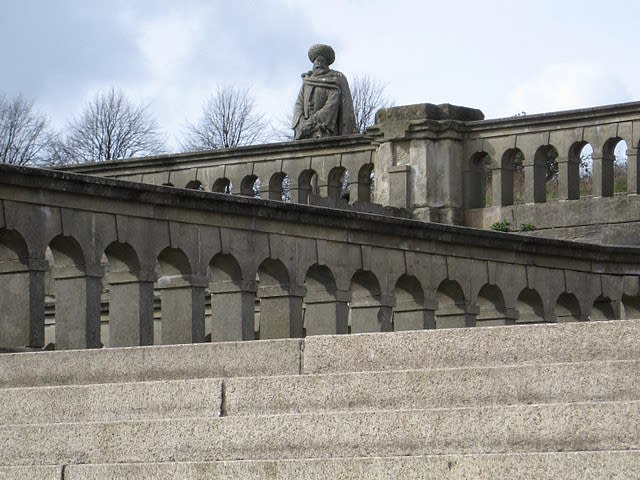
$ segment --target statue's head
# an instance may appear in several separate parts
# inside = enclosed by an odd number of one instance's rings
[[[335,61],[335,52],[331,46],[323,44],[316,44],[311,46],[308,52],[309,59],[313,64],[313,73],[323,73],[327,71],[329,66]]]

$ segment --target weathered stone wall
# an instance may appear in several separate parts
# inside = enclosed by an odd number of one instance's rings
[[[43,346],[46,280],[50,275],[55,303],[55,347],[72,348],[201,342],[208,337],[214,340],[297,337],[309,334],[360,332],[574,320],[627,318],[640,312],[638,284],[640,250],[633,248],[610,248],[491,232],[346,211],[150,185],[34,169],[0,166],[0,263],[3,280],[0,284],[0,347]],[[108,324],[100,326],[102,304],[108,305]],[[154,300],[160,303],[160,320],[153,325]],[[204,312],[208,295],[212,306],[211,312]]]
[[[508,220],[517,228],[522,224],[533,226],[539,235],[616,244],[637,244],[640,237],[640,215],[634,205],[639,185],[637,156],[640,126],[640,102],[571,111],[486,120],[479,110],[456,106],[423,104],[383,109],[378,113],[376,125],[368,130],[367,134],[321,140],[294,142],[76,166],[70,169],[76,172],[108,176],[158,185],[163,184],[302,203],[322,203],[330,205],[375,203],[407,210],[419,220],[487,228],[497,221]],[[625,192],[616,193],[614,188],[615,148],[622,141],[626,142],[627,170]],[[580,192],[580,152],[587,144],[593,149],[591,191]],[[554,192],[547,191],[545,160],[551,157],[558,173]]]

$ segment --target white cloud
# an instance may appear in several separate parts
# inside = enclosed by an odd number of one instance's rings
[[[621,78],[613,71],[609,71],[602,66],[589,64],[551,64],[543,67],[540,73],[514,88],[508,96],[507,108],[503,114],[507,116],[522,112],[535,113],[588,107],[592,106],[623,102],[632,100],[632,96]]]

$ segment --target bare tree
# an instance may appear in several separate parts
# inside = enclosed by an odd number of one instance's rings
[[[267,123],[262,115],[255,112],[255,102],[248,90],[243,90],[232,87],[223,87],[218,89],[206,102],[203,107],[202,117],[196,124],[188,123],[186,129],[186,139],[182,144],[183,150],[198,150],[228,148],[259,143],[267,139]]]
[[[388,98],[385,93],[386,86],[378,81],[366,75],[361,75],[354,78],[351,84],[351,91],[352,95],[357,128],[359,132],[364,133],[367,127],[373,125],[377,110],[391,106],[392,102]]]
[[[36,112],[33,108],[33,103],[19,95],[11,100],[2,95],[0,99],[0,163],[19,165],[34,164],[38,163],[47,146],[48,137],[47,128],[47,120],[45,116]]]
[[[155,122],[148,114],[146,105],[133,105],[120,90],[112,88],[105,92],[98,93],[94,99],[88,103],[81,115],[69,123],[67,135],[62,144],[64,163],[77,163],[106,161],[137,156],[158,154],[165,150],[164,141]]]

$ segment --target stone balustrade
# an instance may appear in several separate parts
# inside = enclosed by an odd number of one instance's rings
[[[11,349],[55,344],[56,349],[86,348],[293,337],[315,334],[346,333],[436,328],[637,317],[640,312],[640,250],[632,247],[616,248],[544,239],[305,205],[298,205],[217,193],[173,188],[70,173],[1,165],[0,174],[0,347]],[[55,322],[45,329],[45,304],[52,304]]]

